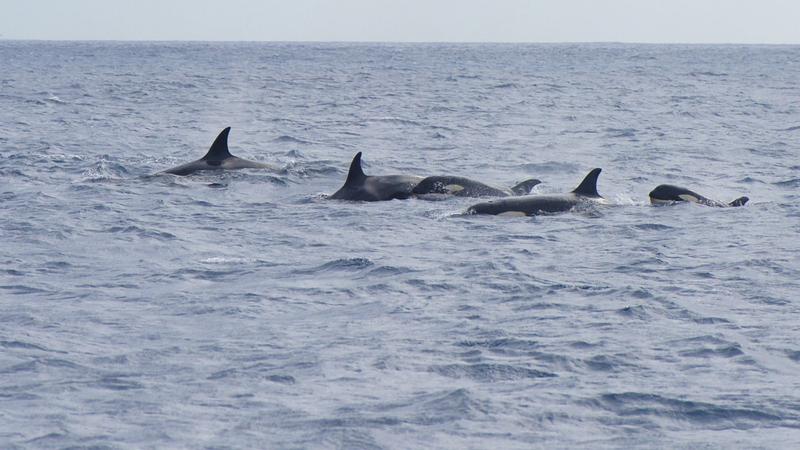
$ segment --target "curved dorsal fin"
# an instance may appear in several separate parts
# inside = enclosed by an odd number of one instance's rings
[[[595,168],[585,177],[578,187],[573,190],[572,193],[579,195],[591,197],[600,197],[597,191],[597,181],[602,168]]]
[[[738,198],[729,203],[729,206],[736,207],[740,206],[744,206],[749,200],[749,198],[745,196]]]
[[[533,187],[534,187],[542,182],[537,179],[528,179],[510,188],[512,192],[516,195],[528,195]]]
[[[366,177],[362,169],[361,164],[361,160],[362,152],[358,152],[354,157],[351,163],[345,184],[344,186],[357,185],[363,184],[363,182]]]
[[[228,137],[231,127],[227,127],[221,131],[205,156],[200,159],[205,160],[221,161],[232,156],[229,151],[228,146]]]

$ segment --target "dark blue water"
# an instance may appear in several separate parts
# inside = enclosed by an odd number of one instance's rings
[[[221,44],[0,42],[0,447],[220,448],[631,448],[794,448],[800,440],[800,47],[776,46]],[[466,175],[502,187],[532,176],[543,180],[536,193],[569,191],[592,167],[603,167],[598,189],[611,203],[591,210],[537,218],[463,217],[470,199],[395,201],[365,204],[325,200],[343,182],[351,157],[363,150],[367,174]],[[232,126],[230,149],[238,156],[278,165],[279,171],[247,171],[182,177],[149,175],[201,156],[224,126]],[[747,207],[723,209],[687,205],[649,207],[646,193],[660,183],[681,184],[719,201],[749,195]]]

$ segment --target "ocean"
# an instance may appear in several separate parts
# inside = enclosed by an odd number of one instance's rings
[[[0,41],[0,448],[20,448],[521,448],[799,448],[800,440],[800,46],[569,44],[445,44],[58,42]],[[463,215],[479,199],[410,200],[364,203],[326,199],[343,184],[351,158],[361,150],[366,174],[462,175],[504,188],[531,177],[542,180],[533,193],[561,193],[573,189],[591,168],[603,168],[597,187],[609,204],[563,214],[522,218]],[[217,133],[229,125],[231,153],[279,168],[176,176],[156,173],[204,155]],[[653,208],[646,193],[661,183],[681,185],[718,200],[751,197],[745,208],[711,208],[688,204]]]

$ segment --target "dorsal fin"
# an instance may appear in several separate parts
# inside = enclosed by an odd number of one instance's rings
[[[537,179],[528,179],[510,188],[512,192],[516,195],[528,195],[533,187],[534,187],[542,182]]]
[[[229,151],[228,146],[228,137],[231,127],[226,127],[217,137],[207,153],[202,159],[203,160],[221,161],[232,156]]]
[[[745,196],[738,198],[729,203],[729,206],[736,207],[740,206],[744,206],[749,200],[749,198]]]
[[[579,195],[590,197],[600,197],[597,191],[597,181],[602,168],[595,168],[586,176],[577,188],[572,191],[572,193]]]
[[[361,159],[362,153],[358,152],[354,157],[351,163],[346,181],[345,182],[344,186],[358,185],[363,184],[363,182],[366,177],[362,169],[361,163]]]

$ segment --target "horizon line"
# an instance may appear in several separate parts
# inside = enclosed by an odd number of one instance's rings
[[[144,43],[287,43],[310,44],[502,44],[562,45],[567,44],[587,44],[596,45],[601,44],[624,45],[717,45],[721,46],[730,45],[775,46],[796,46],[800,43],[784,42],[730,42],[714,41],[708,42],[686,41],[674,41],[670,42],[656,41],[533,41],[478,41],[438,40],[434,41],[414,40],[383,41],[361,40],[252,40],[230,39],[212,40],[198,39],[68,39],[32,38],[21,38],[5,37],[0,34],[0,41],[31,42],[121,42]]]

